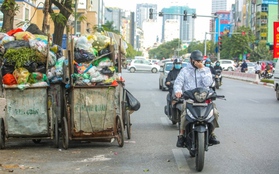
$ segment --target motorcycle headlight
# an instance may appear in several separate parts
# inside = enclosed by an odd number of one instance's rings
[[[203,93],[195,92],[194,95],[195,99],[199,102],[204,102],[205,101],[207,96],[207,92],[201,92]]]
[[[213,108],[205,119],[206,120],[213,116]]]

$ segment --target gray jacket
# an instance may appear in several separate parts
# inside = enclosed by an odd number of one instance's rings
[[[181,92],[181,93],[187,90],[191,90],[197,88],[197,87],[201,87],[208,88],[212,85],[213,81],[212,75],[210,69],[207,67],[205,67],[201,69],[197,69],[192,66],[192,64],[188,64],[187,67],[182,68],[176,79],[174,83],[174,93]]]

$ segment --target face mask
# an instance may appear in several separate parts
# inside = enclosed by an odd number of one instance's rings
[[[206,64],[205,63],[206,67],[210,67],[210,64]]]
[[[218,66],[221,64],[217,63],[215,64]]]
[[[175,64],[174,67],[176,69],[180,69],[181,68],[181,64]]]

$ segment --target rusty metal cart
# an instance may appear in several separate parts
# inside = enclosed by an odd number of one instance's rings
[[[32,139],[34,143],[40,143],[41,139],[49,139],[54,140],[55,147],[59,148],[59,137],[58,122],[58,118],[57,114],[53,114],[53,109],[52,105],[53,99],[52,95],[49,95],[49,86],[37,86],[35,87],[28,87],[22,91],[16,87],[10,87],[4,88],[6,103],[5,116],[0,119],[0,149],[5,148],[5,141],[11,138],[28,139]]]
[[[100,86],[96,87],[82,86],[73,87],[66,92],[64,97],[65,107],[66,109],[64,117],[62,119],[62,128],[61,133],[63,141],[63,145],[64,149],[67,149],[69,145],[69,140],[82,140],[91,141],[106,142],[110,142],[116,138],[120,147],[124,146],[124,135],[123,137],[124,128],[123,121],[121,117],[121,101],[122,97],[123,91],[121,84],[117,86]]]

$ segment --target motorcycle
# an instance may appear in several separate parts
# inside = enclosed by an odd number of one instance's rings
[[[172,124],[180,123],[180,116],[182,112],[182,106],[183,102],[182,100],[178,101],[176,101],[172,106],[172,100],[173,100],[171,95],[172,95],[170,91],[166,97],[167,103],[168,104],[164,107],[164,111],[165,113],[168,117],[171,122],[172,120]],[[174,81],[171,81],[171,85],[175,84],[174,83]]]
[[[214,77],[215,83],[216,90],[217,88],[218,90],[221,85],[221,76],[222,78],[221,74],[221,70],[216,70],[215,79]]]
[[[265,79],[269,79],[273,77],[273,74],[272,73],[268,71],[263,71],[265,72],[261,73],[261,77]]]
[[[208,151],[208,147],[213,145],[209,143],[210,136],[213,131],[216,124],[215,118],[213,114],[213,109],[214,109],[212,101],[217,98],[221,98],[225,100],[225,96],[217,95],[215,91],[211,87],[210,89],[204,88],[194,88],[196,89],[185,91],[181,98],[186,101],[186,114],[185,119],[186,117],[187,123],[185,129],[187,133],[185,133],[186,140],[184,146],[188,149],[191,156],[196,158],[195,161],[197,171],[202,171],[203,167],[204,167],[205,151]]]

